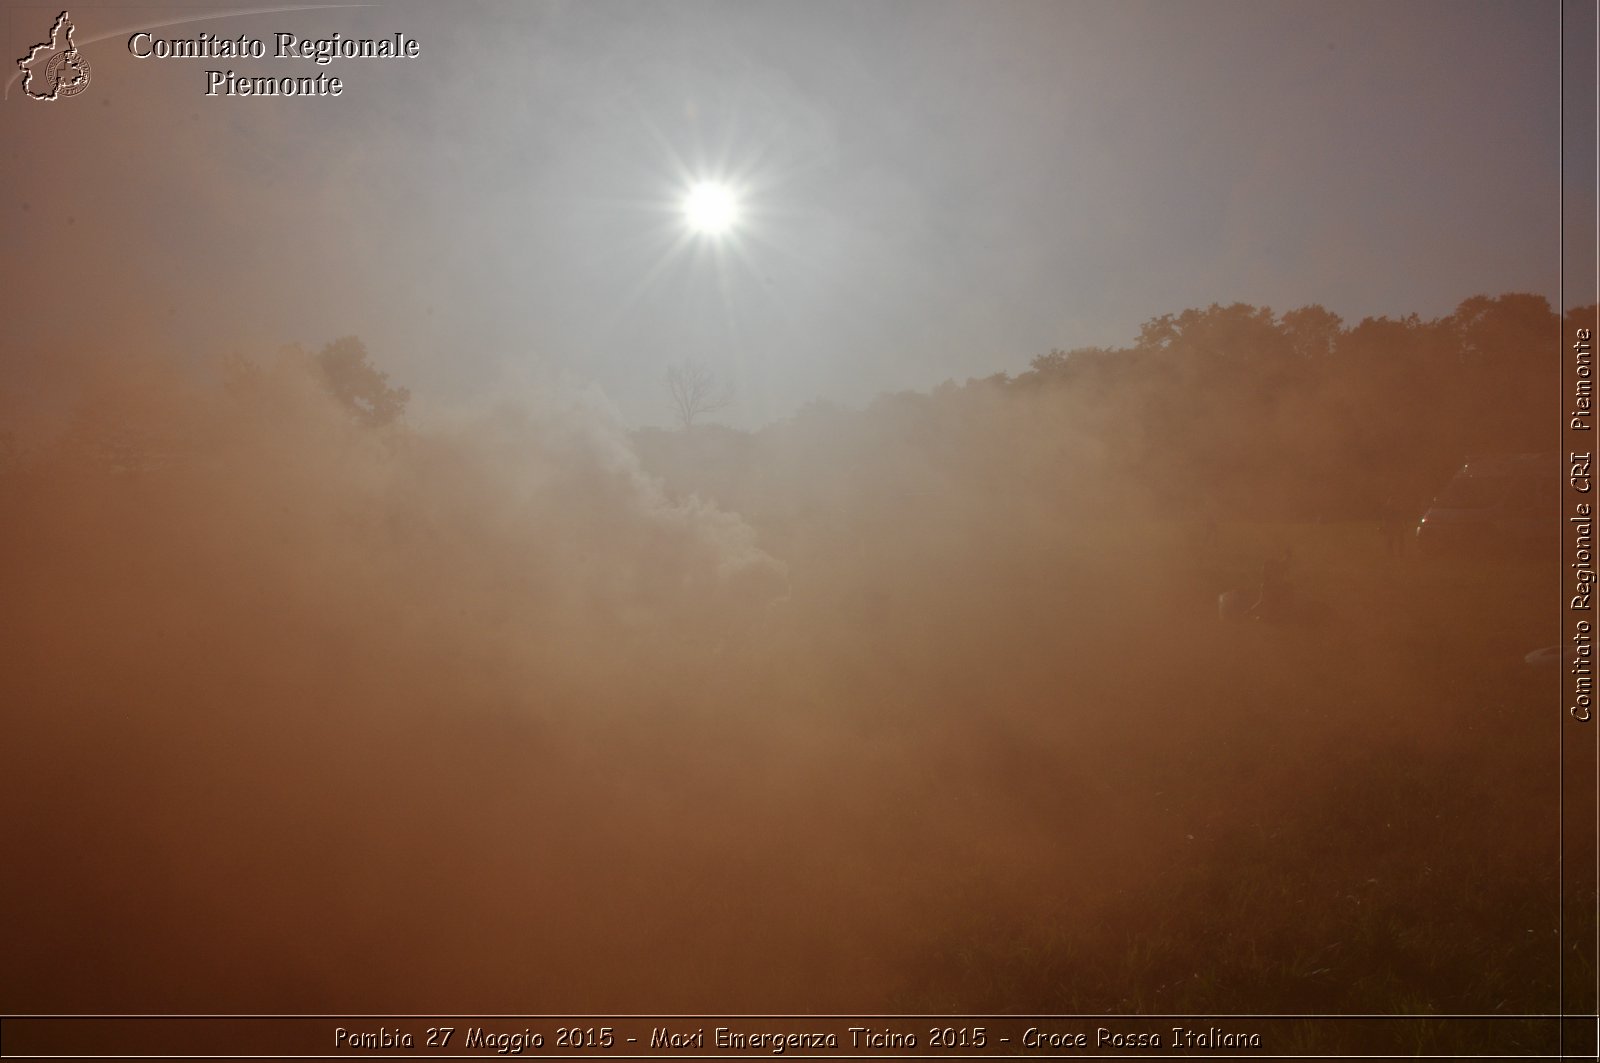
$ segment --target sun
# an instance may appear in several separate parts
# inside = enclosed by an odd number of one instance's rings
[[[691,187],[684,201],[683,209],[687,224],[695,232],[710,236],[716,236],[728,232],[738,220],[738,204],[732,189],[725,185],[713,182],[700,182]]]

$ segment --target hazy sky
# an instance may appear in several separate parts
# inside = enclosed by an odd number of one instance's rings
[[[1557,287],[1560,9],[1554,2],[1348,2],[620,3],[391,4],[163,23],[244,8],[100,4],[72,12],[93,79],[83,94],[47,104],[23,98],[14,78],[3,106],[9,387],[27,389],[28,365],[62,346],[162,343],[186,352],[258,351],[357,333],[426,410],[530,386],[551,370],[600,385],[631,424],[666,423],[665,366],[702,359],[737,386],[729,422],[756,425],[819,397],[859,404],[877,393],[1014,370],[1051,348],[1129,342],[1146,318],[1216,301],[1290,308],[1315,301],[1344,316],[1447,313],[1467,295],[1518,290],[1554,295]],[[276,31],[306,36],[407,34],[421,42],[418,60],[339,59],[327,66],[270,57]],[[170,36],[250,34],[267,40],[268,59],[133,59],[126,38],[139,28]],[[687,180],[726,179],[742,189],[743,224],[722,242],[686,237],[678,208]],[[341,76],[341,98],[206,98],[206,69],[254,75]],[[44,37],[59,8],[9,7],[4,28],[13,58]]]

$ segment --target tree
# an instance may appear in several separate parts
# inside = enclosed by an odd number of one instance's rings
[[[684,362],[670,366],[667,371],[667,382],[672,401],[681,426],[685,429],[691,428],[698,417],[724,408],[732,402],[732,396],[728,390],[717,386],[715,375],[710,368],[698,362]]]
[[[389,424],[400,417],[410,397],[409,389],[389,387],[387,374],[372,365],[362,341],[354,337],[345,337],[326,345],[318,354],[315,360],[323,375],[324,382],[334,397],[351,410],[363,424],[373,427]]]
[[[1281,329],[1286,335],[1293,354],[1301,359],[1310,360],[1324,359],[1330,356],[1336,345],[1343,328],[1342,318],[1318,304],[1314,304],[1285,312],[1280,318]]]

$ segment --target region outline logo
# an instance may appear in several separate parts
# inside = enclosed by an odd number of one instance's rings
[[[91,76],[90,65],[73,42],[74,25],[67,10],[63,10],[51,28],[49,39],[32,47],[16,62],[22,73],[22,89],[28,98],[49,102],[77,95],[87,89]],[[37,66],[42,51],[50,53],[41,75]],[[44,84],[46,91],[36,92],[32,86],[37,75]]]

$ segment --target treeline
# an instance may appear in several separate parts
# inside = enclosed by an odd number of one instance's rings
[[[1027,508],[1095,516],[1152,510],[1187,519],[1341,519],[1422,508],[1458,464],[1474,455],[1554,452],[1559,445],[1563,340],[1596,314],[1592,305],[1559,317],[1543,296],[1515,293],[1469,298],[1444,318],[1366,318],[1353,326],[1317,304],[1282,313],[1239,303],[1158,316],[1126,347],[1055,350],[1034,359],[1026,371],[882,396],[860,411],[814,401],[788,420],[748,433],[705,424],[684,432],[648,429],[634,434],[640,460],[682,499],[694,494],[754,520],[769,532],[821,519],[837,529],[901,520],[911,512],[932,521]],[[225,364],[213,402],[179,400],[199,383],[172,364],[100,366],[78,379],[71,421],[56,439],[24,446],[0,424],[0,473],[59,464],[117,472],[183,468],[220,459],[214,437],[233,437],[240,414],[228,407],[258,389],[263,368],[237,362]],[[312,354],[292,350],[272,372],[314,382],[363,428],[385,428],[402,419],[409,395],[373,366],[358,341],[346,338]],[[258,414],[266,405],[258,395],[244,407]]]
[[[750,435],[706,428],[688,434],[646,433],[645,460],[680,488],[704,492],[749,515],[805,503],[847,505],[938,496],[979,504],[1005,498],[1099,514],[1152,505],[1180,516],[1250,519],[1332,519],[1371,516],[1385,506],[1418,508],[1469,455],[1555,451],[1559,445],[1561,342],[1594,307],[1572,311],[1564,324],[1542,295],[1511,294],[1471,297],[1445,318],[1367,318],[1352,326],[1317,304],[1283,313],[1239,303],[1157,316],[1126,347],[1057,350],[1035,358],[1027,371],[882,397],[860,412],[814,403],[788,421]]]

